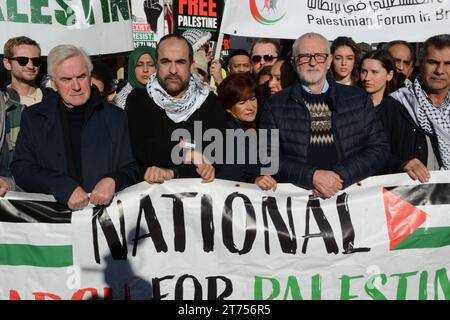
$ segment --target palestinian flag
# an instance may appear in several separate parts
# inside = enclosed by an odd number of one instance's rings
[[[383,191],[385,210],[390,241],[390,250],[428,248],[436,248],[450,245],[450,184],[446,183],[441,183],[437,184],[424,184],[412,186],[397,186],[384,188]]]
[[[46,201],[12,200],[0,199],[0,265],[15,266],[56,267],[65,267],[73,265],[73,255],[71,231],[71,210],[59,203]]]

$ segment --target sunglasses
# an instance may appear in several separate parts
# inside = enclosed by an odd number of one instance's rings
[[[269,63],[273,62],[273,60],[278,58],[277,56],[273,56],[269,54],[267,55],[253,55],[251,59],[253,63],[258,63],[262,60]]]
[[[32,58],[21,56],[17,57],[10,58],[7,60],[13,60],[17,61],[20,66],[26,66],[28,63],[30,59],[34,67],[39,67],[42,65],[42,61],[41,58],[37,57]]]

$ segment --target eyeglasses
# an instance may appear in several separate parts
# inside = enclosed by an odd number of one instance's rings
[[[324,63],[330,54],[326,53],[316,53],[314,54],[298,54],[294,59],[297,64],[300,64],[309,63],[313,57],[317,63]]]
[[[253,63],[258,63],[262,60],[269,63],[273,62],[273,60],[278,58],[277,56],[273,56],[269,54],[267,55],[253,55],[251,59]]]
[[[35,67],[39,67],[42,65],[42,61],[41,58],[37,57],[32,58],[21,56],[17,57],[10,58],[7,60],[13,60],[17,61],[20,66],[26,66],[28,63],[30,59],[32,63]]]

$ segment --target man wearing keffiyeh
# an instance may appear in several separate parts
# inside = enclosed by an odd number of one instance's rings
[[[391,95],[402,104],[404,108],[391,108],[391,110],[384,110],[383,118],[386,126],[390,132],[391,142],[391,164],[396,162],[401,170],[408,173],[412,179],[427,182],[430,177],[430,170],[450,170],[450,34],[440,34],[427,39],[424,44],[420,72],[414,82],[395,92]]]
[[[190,72],[193,64],[193,49],[190,43],[184,38],[177,35],[171,34],[162,38],[158,44],[156,51],[156,74],[152,75],[148,81],[146,88],[136,89],[131,92],[127,98],[125,110],[127,112],[133,153],[140,167],[141,179],[153,183],[160,183],[175,178],[190,178],[201,177],[203,182],[213,181],[218,165],[205,157],[205,150],[210,143],[203,143],[203,135],[209,129],[216,129],[224,134],[226,125],[225,114],[217,98],[208,85],[204,84],[197,75]],[[193,147],[187,152],[183,152],[186,156],[182,163],[178,163],[177,156],[179,152],[172,153],[182,142]],[[188,135],[188,139],[177,140],[181,131]],[[196,132],[202,135],[197,136]]]

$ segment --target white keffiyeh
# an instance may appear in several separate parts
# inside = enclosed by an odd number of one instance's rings
[[[173,122],[178,123],[186,120],[198,109],[199,109],[208,96],[211,90],[209,86],[203,83],[199,77],[195,74],[192,74],[189,83],[188,88],[184,95],[180,98],[174,97],[167,93],[161,86],[155,74],[149,78],[147,85],[147,91],[150,96],[158,106],[165,110],[166,114]]]
[[[422,88],[419,77],[418,76],[409,89],[413,89],[415,95],[419,103],[415,105],[415,113],[420,126],[424,130],[429,133],[437,136],[440,155],[443,163],[443,170],[450,170],[450,97],[448,94],[444,104],[438,107],[434,106]]]

